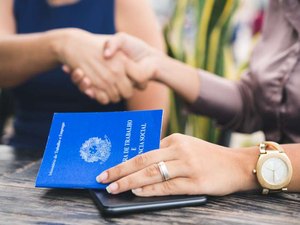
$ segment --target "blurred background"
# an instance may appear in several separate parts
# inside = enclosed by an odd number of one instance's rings
[[[256,41],[259,37],[264,17],[264,11],[268,2],[267,0],[161,0],[149,0],[155,12],[165,39],[167,53],[171,56],[195,67],[204,69],[223,77],[233,80],[238,80],[240,76],[247,69],[249,57],[251,53]],[[216,143],[233,146],[231,147],[253,145],[265,139],[261,131],[254,134],[247,135],[235,133],[217,127],[214,121],[205,117],[192,114],[185,109],[184,104],[174,93],[171,93],[171,113],[168,134],[178,132],[191,135]],[[9,94],[0,90],[0,136],[4,137],[11,132],[11,120],[9,119],[13,114],[13,104]]]
[[[162,1],[150,0],[155,11],[163,33],[165,38],[168,54],[173,57],[191,65],[195,67],[204,69],[223,77],[233,80],[239,79],[240,75],[246,71],[250,55],[261,30],[264,16],[264,11],[268,3],[268,0],[166,0]],[[205,117],[192,114],[184,109],[184,104],[173,92],[171,95],[171,113],[169,129],[169,133],[178,132],[188,134],[213,142],[231,146],[232,147],[254,145],[264,140],[264,136],[262,132],[257,132],[253,134],[241,134],[223,130],[215,125],[213,120]]]

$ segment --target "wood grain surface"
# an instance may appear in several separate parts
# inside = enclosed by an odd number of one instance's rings
[[[22,150],[17,150],[4,146],[0,146],[0,224],[51,224],[55,225],[66,224],[139,224],[143,225],[148,224],[214,224],[294,224],[300,224],[300,194],[294,194],[282,193],[275,195],[264,196],[257,193],[243,193],[222,197],[210,197],[206,205],[197,207],[189,207],[133,214],[116,217],[106,217],[101,214],[93,202],[87,190],[47,189],[38,189],[34,187],[35,179],[40,163],[40,159],[42,155],[42,151]]]

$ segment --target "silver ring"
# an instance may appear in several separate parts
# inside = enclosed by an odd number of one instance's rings
[[[170,176],[166,165],[165,162],[162,161],[157,164],[159,168],[159,169],[164,181],[166,181],[170,179]]]

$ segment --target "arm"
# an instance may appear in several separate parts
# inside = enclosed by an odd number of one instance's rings
[[[246,132],[252,132],[259,129],[261,123],[260,116],[257,112],[253,94],[253,87],[254,89],[253,79],[250,75],[246,74],[241,81],[237,83],[195,68],[189,66],[176,60],[172,59],[151,47],[142,41],[124,33],[120,33],[109,39],[105,48],[104,56],[108,58],[112,57],[120,49],[141,66],[142,72],[135,74],[128,74],[141,88],[150,80],[155,80],[165,84],[175,91],[190,104],[191,109],[201,114],[215,118],[220,124],[228,128],[234,129]]]
[[[98,89],[105,90],[111,101],[116,102],[120,100],[119,94],[110,87],[114,85],[114,76],[111,75],[112,72],[99,62],[102,46],[104,42],[104,37],[96,36],[81,30],[73,29],[63,29],[61,30],[55,30],[47,32],[22,35],[2,35],[0,38],[0,87],[12,87],[20,84],[42,72],[46,71],[58,66],[63,63],[67,65],[71,68],[82,68],[87,76],[91,77],[92,83],[97,81],[100,85]],[[102,103],[107,103],[105,98]],[[94,76],[94,74],[99,74],[99,76]],[[81,54],[74,54],[76,52]]]
[[[163,38],[158,25],[154,14],[148,1],[142,0],[137,1],[135,0],[116,0],[116,27],[118,31],[125,32],[137,37],[141,39],[153,47],[161,51],[165,50],[164,49],[164,45]],[[127,100],[127,105],[129,110],[160,108],[164,109],[164,129],[166,128],[168,120],[169,108],[169,93],[167,87],[160,83],[156,82],[150,82],[145,90],[135,90],[133,97]]]
[[[176,134],[165,138],[161,142],[161,149],[149,152],[136,157],[106,171],[97,177],[97,182],[107,183],[114,182],[109,185],[107,189],[110,193],[114,194],[133,189],[133,193],[139,196],[174,195],[183,194],[197,194],[220,195],[225,195],[236,192],[254,190],[258,189],[259,185],[255,175],[251,172],[256,167],[259,151],[257,146],[248,148],[232,149],[209,143],[199,139],[184,135]],[[300,144],[290,144],[282,146],[289,157],[293,167],[293,177],[287,189],[292,192],[300,192]],[[163,181],[162,176],[159,170],[157,162],[165,161],[171,179],[167,181]]]
[[[45,54],[48,53],[53,53],[51,50],[51,42],[55,39],[54,35],[43,34],[26,35],[18,37],[14,35],[16,31],[14,15],[13,14],[13,0],[1,0],[0,3],[0,87],[14,86],[28,79],[33,76],[33,74],[44,71],[53,67],[58,64],[54,54]]]
[[[130,81],[126,75],[125,70],[130,65],[131,70],[134,70],[134,66],[132,66],[123,53],[119,54],[114,60],[104,60],[102,56],[103,45],[108,36],[101,35],[97,35],[78,29],[71,28],[54,30],[41,33],[18,35],[15,34],[15,21],[13,13],[13,0],[0,0],[0,87],[10,87],[18,85],[23,82],[42,72],[46,71],[62,64],[68,65],[69,68],[80,68],[90,78],[81,80],[89,86],[89,82],[97,83],[100,90],[95,97],[99,102],[104,104],[108,103],[108,99],[113,102],[118,102],[120,97],[129,98],[132,94],[132,89]],[[121,65],[117,71],[115,69],[116,62]]]
[[[249,112],[253,112],[253,105],[254,107],[253,97],[251,93],[252,89],[249,88],[244,81],[237,83],[203,70],[194,68],[164,55],[156,54],[154,62],[155,62],[156,68],[152,70],[156,71],[154,75],[155,79],[165,84],[178,93],[189,105],[190,110],[200,114],[208,116],[215,119],[218,123],[231,129],[239,126],[242,121],[243,115],[245,115]],[[259,124],[257,120],[254,120],[252,115],[251,120],[247,121],[247,128],[252,127],[256,124]],[[247,110],[244,109],[245,105],[242,102],[247,102]],[[244,88],[239,88],[241,84]]]

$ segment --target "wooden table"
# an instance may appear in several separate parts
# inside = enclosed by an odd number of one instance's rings
[[[181,208],[159,211],[127,215],[113,218],[105,217],[100,214],[90,197],[88,191],[84,190],[62,190],[38,189],[34,187],[35,178],[40,164],[41,151],[35,151],[15,150],[5,146],[0,146],[0,224],[111,224],[172,224],[269,224],[300,224],[300,194],[288,194],[284,193],[274,196],[263,196],[259,194],[251,193],[237,194],[224,197],[210,198],[207,204],[203,206]]]

